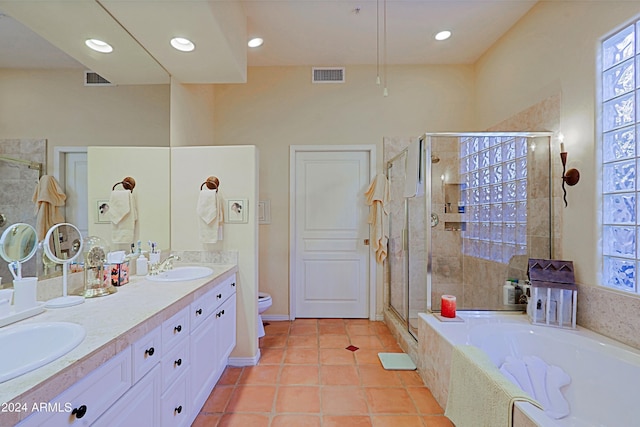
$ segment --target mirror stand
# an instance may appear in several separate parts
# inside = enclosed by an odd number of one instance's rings
[[[69,262],[62,263],[63,271],[63,281],[62,296],[50,300],[45,304],[45,308],[61,308],[73,306],[78,305],[84,303],[85,297],[76,295],[69,295],[67,290],[68,286],[68,278]]]

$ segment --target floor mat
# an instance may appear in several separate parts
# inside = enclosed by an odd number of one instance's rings
[[[378,353],[378,356],[385,370],[415,370],[416,366],[411,359],[408,354],[404,353]]]

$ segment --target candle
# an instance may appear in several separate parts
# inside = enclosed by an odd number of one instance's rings
[[[561,142],[560,145],[560,152],[562,153],[566,152],[565,150],[565,146],[564,142]]]
[[[451,295],[443,295],[441,299],[441,316],[448,318],[456,318],[456,297]]]

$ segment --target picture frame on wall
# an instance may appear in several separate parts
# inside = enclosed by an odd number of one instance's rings
[[[231,198],[226,200],[225,223],[248,223],[248,199]]]
[[[110,223],[109,213],[108,215],[109,207],[109,199],[96,200],[96,223]]]

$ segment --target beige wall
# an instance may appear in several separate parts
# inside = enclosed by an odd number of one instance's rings
[[[83,69],[57,70],[22,70],[0,69],[0,138],[23,138],[32,137],[48,139],[48,159],[52,159],[55,146],[133,145],[138,146],[169,146],[169,106],[170,98],[169,85],[152,85],[89,87],[83,85]],[[48,161],[49,174],[53,172],[53,162]]]
[[[269,292],[273,298],[273,306],[264,314],[271,315],[289,315],[289,222],[289,146],[307,144],[377,144],[377,170],[382,171],[382,138],[386,135],[418,136],[427,130],[440,131],[470,130],[472,121],[473,75],[471,66],[401,66],[388,68],[388,97],[382,97],[382,88],[375,84],[376,66],[355,66],[346,68],[346,84],[311,84],[311,67],[255,67],[249,69],[248,82],[242,85],[217,85],[215,91],[215,145],[240,144],[255,144],[260,150],[260,200],[271,200],[271,225],[260,225],[259,286],[261,291]],[[382,315],[382,272],[378,268],[378,316]]]
[[[591,286],[601,283],[599,278],[596,167],[596,65],[599,39],[640,14],[640,2],[612,1],[566,2],[547,1],[539,3],[507,34],[476,63],[476,107],[478,128],[488,128],[520,111],[554,94],[561,93],[560,131],[564,134],[569,167],[577,167],[581,173],[581,179],[577,186],[568,188],[568,208],[562,208],[561,254],[564,259],[573,260],[576,266],[576,280],[581,284],[578,305],[578,323],[631,345],[639,346],[632,330],[640,329],[640,318],[636,312],[640,298],[612,290]],[[561,170],[556,165],[554,193],[558,194]],[[620,310],[605,310],[613,301]],[[556,155],[558,141],[554,139]],[[493,108],[481,108],[489,104]]]
[[[214,128],[213,124],[214,110],[214,85],[182,84],[172,79],[171,86],[170,143],[171,147],[184,146],[193,146],[212,145],[214,138]]]
[[[256,356],[258,351],[257,325],[258,279],[258,255],[256,249],[258,242],[258,229],[256,212],[258,193],[258,152],[255,146],[220,147],[171,147],[171,246],[174,251],[238,250],[237,324],[238,330],[236,347],[233,352],[232,357],[250,359]],[[200,243],[196,207],[201,184],[211,175],[218,177],[220,181],[219,195],[224,199],[231,198],[248,199],[248,223],[224,223],[223,240],[213,244]]]

